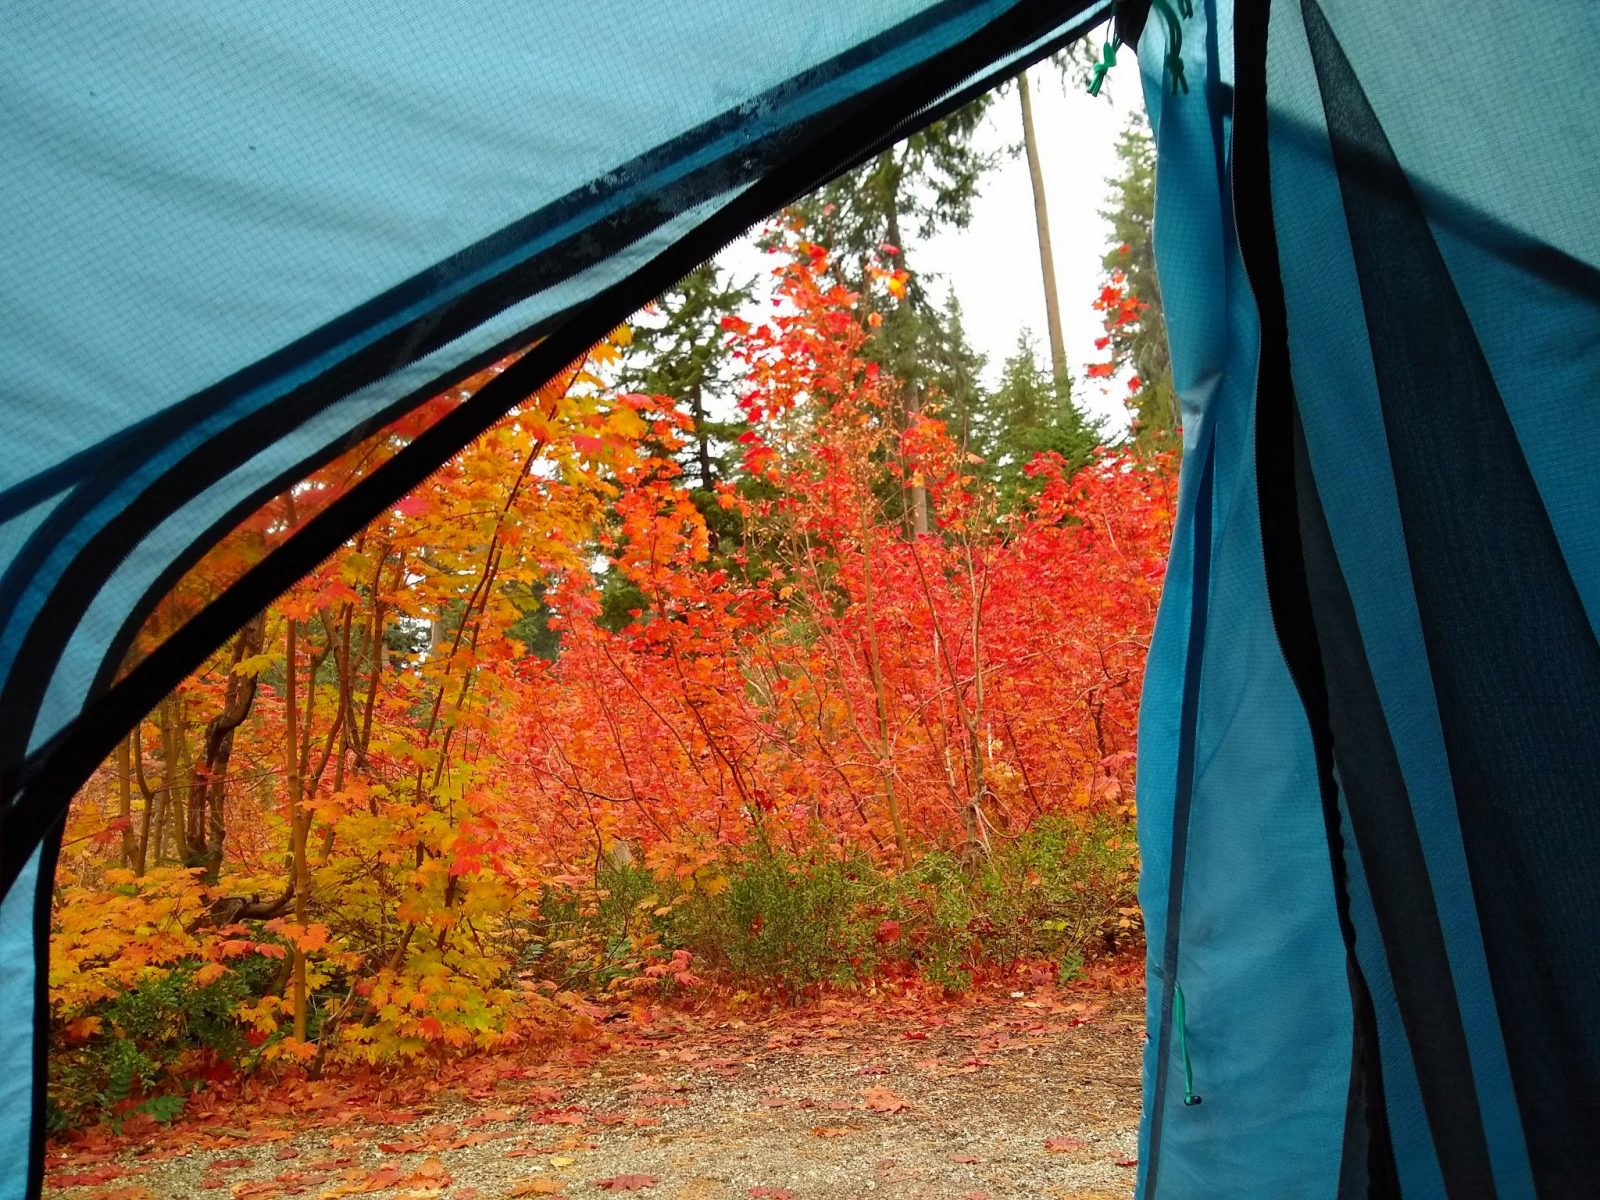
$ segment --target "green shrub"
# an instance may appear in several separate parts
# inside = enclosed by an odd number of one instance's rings
[[[49,1123],[55,1129],[107,1117],[118,1127],[130,1113],[144,1113],[159,1121],[170,1121],[182,1110],[184,1099],[172,1090],[180,1078],[192,1079],[195,1065],[207,1061],[228,1068],[242,1064],[253,1050],[237,1015],[237,1008],[271,989],[278,966],[273,960],[251,956],[210,983],[196,984],[199,961],[185,961],[76,1016],[98,1018],[98,1030],[83,1041],[71,1041],[55,1028],[49,1063]]]
[[[1048,818],[1010,840],[997,838],[990,856],[969,862],[944,851],[928,851],[906,871],[890,871],[859,852],[835,853],[823,848],[797,853],[746,847],[684,881],[658,878],[638,864],[603,861],[591,886],[551,891],[542,898],[537,913],[515,924],[517,969],[560,988],[621,993],[639,985],[650,965],[687,950],[695,974],[755,990],[771,990],[793,997],[822,985],[851,987],[894,973],[913,972],[953,990],[965,990],[979,976],[1027,960],[1051,960],[1063,982],[1078,976],[1086,959],[1113,946],[1118,934],[1136,934],[1135,857],[1125,824]],[[671,989],[673,975],[658,973],[649,985]]]
[[[602,993],[636,979],[661,942],[666,923],[654,912],[678,893],[675,888],[665,886],[640,865],[603,860],[591,886],[550,888],[544,892],[534,913],[507,922],[502,947],[517,972],[545,980],[561,988]]]
[[[700,966],[741,985],[774,986],[792,993],[822,983],[849,985],[873,976],[881,963],[874,915],[884,910],[885,879],[865,856],[854,854],[841,858],[815,851],[801,856],[762,852],[723,865],[728,886],[714,894],[699,889],[672,914],[671,939],[691,952]]]
[[[977,974],[1035,957],[1054,961],[1063,980],[1081,972],[1085,958],[1114,944],[1117,932],[1133,932],[1135,857],[1125,827],[1117,822],[1082,823],[1047,818],[1011,841],[998,841],[991,857],[969,863],[942,851],[928,852],[907,871],[889,874],[862,855],[759,853],[722,864],[728,887],[718,894],[695,893],[673,908],[661,931],[662,945],[689,949],[699,968],[743,986],[772,987],[792,993],[820,984],[857,985],[894,968],[913,969],[929,980],[958,991],[969,987]]]

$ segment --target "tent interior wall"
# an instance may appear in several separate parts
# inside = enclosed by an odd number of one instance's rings
[[[0,1125],[0,1196],[35,1196],[41,1187],[49,892],[55,843],[72,793],[135,721],[251,614],[655,293],[791,198],[1109,19],[1137,52],[1159,161],[1155,241],[1185,443],[1178,524],[1144,692],[1138,770],[1149,1003],[1138,1193],[1143,1200],[1243,1197],[1580,1197],[1600,1173],[1600,667],[1600,114],[1589,82],[1600,47],[1600,7],[1351,0],[884,0],[872,5],[695,0],[677,5],[388,0],[380,9],[294,0],[232,11],[176,2],[60,6],[21,0],[0,43],[0,230],[0,805]],[[243,514],[359,438],[507,352],[535,347],[241,578],[131,670],[118,672],[134,633],[164,590]],[[1516,50],[1541,32],[1536,62]]]

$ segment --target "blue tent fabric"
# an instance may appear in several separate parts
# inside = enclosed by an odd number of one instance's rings
[[[1232,40],[1225,13],[1209,32],[1200,13],[1182,38],[1189,93],[1172,94],[1162,25],[1148,22],[1138,48],[1158,156],[1155,246],[1186,449],[1175,540],[1147,671],[1139,732],[1138,801],[1142,870],[1141,893],[1150,957],[1145,1102],[1140,1158],[1141,1196],[1194,1198],[1323,1196],[1340,1169],[1351,1056],[1350,1007],[1312,740],[1275,637],[1266,594],[1253,448],[1255,381],[1259,334],[1255,305],[1234,234],[1229,190],[1231,114],[1200,99],[1233,87]],[[1199,1103],[1186,1103],[1173,999],[1183,988],[1186,1043]]]
[[[1594,995],[1600,896],[1590,867],[1600,836],[1600,696],[1594,602],[1596,472],[1580,455],[1600,382],[1600,246],[1592,199],[1599,176],[1593,103],[1567,93],[1563,76],[1600,43],[1595,12],[1575,13],[1541,72],[1508,87],[1500,48],[1525,34],[1531,14],[1461,13],[1423,4],[1378,25],[1361,8],[1275,3],[1267,52],[1267,133],[1288,369],[1276,375],[1278,401],[1291,418],[1301,545],[1308,604],[1297,624],[1326,662],[1327,727],[1375,936],[1356,946],[1371,974],[1388,973],[1399,1019],[1378,1023],[1386,1075],[1408,1057],[1418,1090],[1405,1127],[1427,1131],[1440,1182],[1408,1181],[1406,1195],[1578,1195],[1592,1193],[1600,1152],[1599,1055],[1587,997]],[[1450,71],[1397,82],[1402,48],[1424,40]],[[1398,1154],[1402,1174],[1429,1162],[1422,1150]]]
[[[1590,1197],[1600,1172],[1600,592],[1600,106],[1586,85],[1600,52],[1600,8],[1538,2],[1513,8],[1364,0],[1117,0],[1116,23],[1137,46],[1159,161],[1155,246],[1186,443],[1177,528],[1144,687],[1138,784],[1150,995],[1138,1190],[1141,1199]],[[36,1195],[41,1173],[48,896],[60,819],[73,792],[128,727],[250,615],[632,310],[754,221],[1105,17],[1110,1],[890,0],[872,6],[695,0],[675,5],[386,0],[374,5],[57,5],[21,0],[0,43],[0,312],[0,1013],[0,1197]],[[123,675],[126,648],[157,597],[237,520],[366,433],[535,338],[537,347],[370,476]]]
[[[1593,857],[1600,844],[1600,676],[1595,669],[1595,517],[1600,481],[1588,448],[1600,389],[1596,105],[1564,83],[1600,42],[1594,11],[1564,15],[1558,60],[1508,82],[1504,47],[1526,38],[1532,12],[1467,14],[1452,6],[1277,0],[1184,23],[1186,73],[1203,106],[1172,95],[1158,26],[1140,42],[1159,153],[1156,249],[1188,444],[1179,527],[1146,681],[1139,786],[1151,995],[1140,1196],[1573,1196],[1593,1194],[1600,1145],[1600,1066],[1590,1005],[1600,928]],[[1230,354],[1219,331],[1235,252],[1253,291]],[[1232,1118],[1208,1139],[1207,1116],[1241,1092],[1282,1107],[1264,1126]],[[1255,477],[1229,528],[1214,493],[1222,462]],[[1280,770],[1221,773],[1266,729]],[[1340,1134],[1320,1166],[1295,1117],[1320,1110],[1318,1130]],[[1297,926],[1304,937],[1251,962],[1251,944]],[[1227,910],[1298,850],[1286,882]],[[1212,163],[1192,151],[1207,118],[1223,131]],[[1344,1054],[1319,1074],[1304,1067],[1306,1042]],[[1327,839],[1284,842],[1320,806]],[[1201,1103],[1185,1104],[1179,1073],[1187,1050]],[[1272,628],[1265,653],[1240,635],[1263,617]],[[1168,988],[1183,987],[1187,1030],[1176,1028]],[[1234,56],[1190,51],[1213,31]],[[1264,1017],[1248,1007],[1262,988],[1280,995]],[[1198,279],[1193,262],[1208,250],[1225,260]],[[1206,333],[1187,328],[1186,305],[1200,307]],[[1418,72],[1419,46],[1445,68]],[[1230,536],[1255,545],[1230,561]],[[1208,736],[1230,747],[1207,762]],[[1239,1058],[1262,1045],[1268,1063]]]
[[[256,609],[644,301],[756,221],[888,139],[1073,38],[1105,2],[1047,4],[1032,0],[896,0],[862,8],[711,0],[683,5],[447,2],[330,6],[293,2],[217,10],[167,1],[67,9],[31,1],[12,6],[0,50],[0,142],[9,170],[0,205],[0,305],[8,315],[0,353],[0,765],[5,1012],[44,1015],[36,888],[48,884],[52,835],[77,784],[133,721]],[[536,349],[424,434],[119,679],[133,634],[162,592],[237,520],[363,435],[492,361],[539,338]],[[42,1132],[41,1045],[14,1024],[0,1106],[10,1153],[32,1149],[29,1169],[0,1171],[0,1195],[38,1188]]]
[[[39,890],[44,847],[35,850],[15,883],[0,901],[0,1008],[6,1015],[4,1034],[0,1036],[0,1118],[7,1136],[0,1138],[0,1179],[19,1196],[30,1175],[33,1138],[28,1137],[35,1107],[36,1059],[42,1052],[43,1021],[35,1010],[40,998],[35,973],[40,964],[40,948],[35,937],[37,916],[48,907],[48,894]]]

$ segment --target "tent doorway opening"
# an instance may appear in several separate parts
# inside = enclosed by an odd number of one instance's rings
[[[888,148],[764,221],[593,346],[240,626],[142,718],[80,789],[65,827],[51,911],[50,1190],[114,1181],[165,1197],[225,1186],[252,1196],[453,1188],[452,1196],[662,1188],[682,1196],[822,1196],[890,1186],[928,1196],[1128,1195],[1136,1163],[1144,947],[1135,891],[1134,764],[1137,704],[1172,529],[1181,441],[1152,252],[1153,150],[1128,70],[1095,98],[1083,93],[1093,62],[1071,49]],[[405,448],[427,437],[526,353],[519,345],[339,454],[232,526],[169,589],[132,640],[124,675]]]

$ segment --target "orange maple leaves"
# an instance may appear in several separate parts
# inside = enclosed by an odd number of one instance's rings
[[[617,349],[608,343],[529,400],[272,605],[256,646],[218,653],[132,739],[133,768],[109,766],[79,805],[56,918],[52,1007],[65,1037],[85,1046],[115,1035],[99,1014],[121,992],[184,967],[197,985],[255,988],[234,1010],[256,1056],[322,1066],[512,1044],[541,1032],[593,1030],[584,1002],[528,969],[547,948],[531,931],[544,905],[592,905],[605,862],[647,867],[664,886],[638,902],[643,913],[727,888],[726,861],[749,847],[862,851],[892,867],[933,849],[974,857],[1047,815],[1130,812],[1136,704],[1175,502],[1171,462],[1106,454],[1076,476],[1050,455],[1032,464],[1037,494],[1003,514],[936,410],[906,413],[901,386],[868,352],[872,319],[900,300],[904,272],[873,264],[862,296],[839,283],[822,248],[791,238],[767,322],[724,321],[742,379],[743,471],[707,496],[690,493],[674,457],[690,427],[675,398],[615,394],[606,375]],[[171,596],[140,642],[144,649],[498,370],[493,368],[346,454],[250,519]],[[629,927],[629,987],[694,987],[699,964]],[[224,857],[208,878],[171,822],[215,783]],[[255,682],[224,773],[214,779],[198,758],[240,678]],[[138,783],[144,805],[145,872],[105,860],[137,823],[110,810]],[[306,977],[303,1003],[263,961],[288,957]],[[1115,325],[1137,310],[1111,285],[1099,305]],[[913,495],[927,505],[927,534],[909,528]],[[705,516],[714,507],[735,532],[715,538]],[[883,920],[877,938],[899,940],[899,923]],[[305,877],[283,877],[290,849]]]

